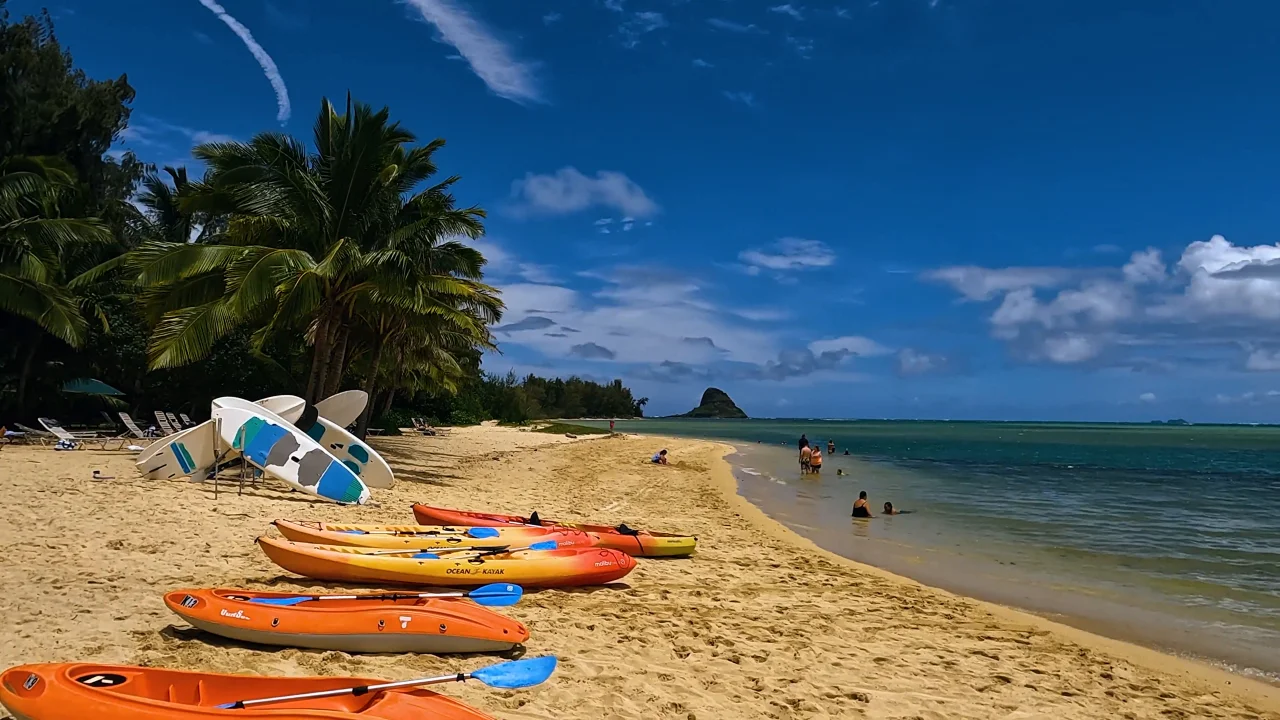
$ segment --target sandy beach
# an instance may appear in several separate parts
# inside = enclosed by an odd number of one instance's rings
[[[506,612],[530,626],[529,655],[558,654],[563,663],[551,682],[531,690],[508,693],[461,685],[443,690],[502,718],[698,718],[1280,718],[1280,689],[1185,660],[1074,630],[1034,616],[939,591],[827,553],[772,521],[736,494],[723,443],[616,436],[581,440],[494,427],[454,428],[446,436],[374,439],[399,478],[394,490],[375,492],[376,506],[353,508],[310,502],[271,483],[237,493],[235,486],[202,484],[142,481],[128,452],[60,451],[39,447],[9,447],[0,452],[0,476],[8,488],[0,505],[0,609],[7,630],[0,638],[0,667],[27,662],[89,660],[249,673],[353,675],[399,679],[471,668],[491,662],[484,657],[350,656],[342,653],[248,648],[195,632],[163,607],[161,592],[182,586],[239,586],[301,589],[322,587],[275,568],[251,542],[275,518],[394,523],[412,522],[411,502],[607,522],[698,534],[701,551],[691,559],[645,560],[623,582],[598,590],[534,592]],[[659,446],[670,448],[674,463],[662,468],[646,461]],[[92,480],[95,468],[114,480]]]

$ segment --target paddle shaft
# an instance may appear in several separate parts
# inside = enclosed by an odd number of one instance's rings
[[[284,696],[239,701],[228,706],[229,709],[239,709],[264,704],[338,696],[348,694],[358,696],[377,691],[406,687],[464,681],[472,677],[468,672],[436,677],[368,685]]]
[[[426,598],[455,598],[466,597],[468,593],[458,592],[450,592],[448,593],[423,593],[415,594],[395,593],[379,594],[314,596],[310,599],[321,600],[346,600],[379,599]]]
[[[510,549],[509,546],[497,546],[493,548],[476,548],[472,547],[444,548],[410,548],[395,550],[376,550],[360,553],[362,555],[386,555],[418,553],[463,552],[461,551],[484,552],[494,551],[499,552],[514,552],[525,548]]]

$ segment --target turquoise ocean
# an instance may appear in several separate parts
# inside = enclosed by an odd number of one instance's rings
[[[618,421],[618,431],[726,440],[738,449],[731,457],[740,493],[774,518],[832,552],[960,593],[1026,609],[1088,630],[1208,661],[1257,678],[1280,683],[1280,427],[1231,426],[795,420],[656,420]],[[796,442],[802,433],[825,449],[829,439],[839,448],[817,476],[799,474]],[[850,519],[850,506],[860,490],[866,490],[877,515],[886,499],[910,514],[864,520]]]

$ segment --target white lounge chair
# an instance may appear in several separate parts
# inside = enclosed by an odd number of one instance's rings
[[[149,443],[155,440],[155,436],[149,435],[145,431],[140,428],[128,413],[121,411],[118,414],[122,422],[134,438]]]
[[[191,420],[187,414],[183,413],[179,413],[178,416],[181,422],[183,429],[193,427],[197,424]]]
[[[78,448],[88,444],[96,444],[101,450],[121,450],[128,439],[126,436],[103,437],[95,433],[80,433],[74,434],[62,428],[55,419],[42,417],[38,419],[41,425],[56,436],[60,440],[72,443]],[[115,447],[111,448],[106,447],[110,443],[115,443]]]
[[[161,430],[166,436],[175,434],[178,431],[170,421],[169,418],[165,412],[160,410],[154,411],[154,415]]]

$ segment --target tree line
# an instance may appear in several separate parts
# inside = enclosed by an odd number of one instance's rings
[[[424,142],[381,109],[346,98],[340,106],[322,100],[309,141],[276,132],[261,132],[246,142],[204,142],[191,151],[206,169],[196,178],[183,167],[155,168],[112,148],[128,126],[134,93],[126,77],[95,81],[76,68],[57,40],[48,13],[12,22],[0,0],[0,337],[0,410],[19,418],[73,410],[74,400],[60,391],[67,380],[92,376],[125,392],[128,408],[162,407],[200,415],[216,395],[260,396],[290,392],[313,402],[343,389],[361,388],[373,398],[358,424],[361,435],[378,415],[390,415],[398,405],[444,421],[639,414],[643,407],[619,381],[604,386],[583,380],[495,377],[483,373],[479,358],[497,347],[490,329],[502,316],[500,293],[484,281],[484,256],[463,241],[483,236],[486,212],[453,196],[459,177],[440,172],[441,138]]]

